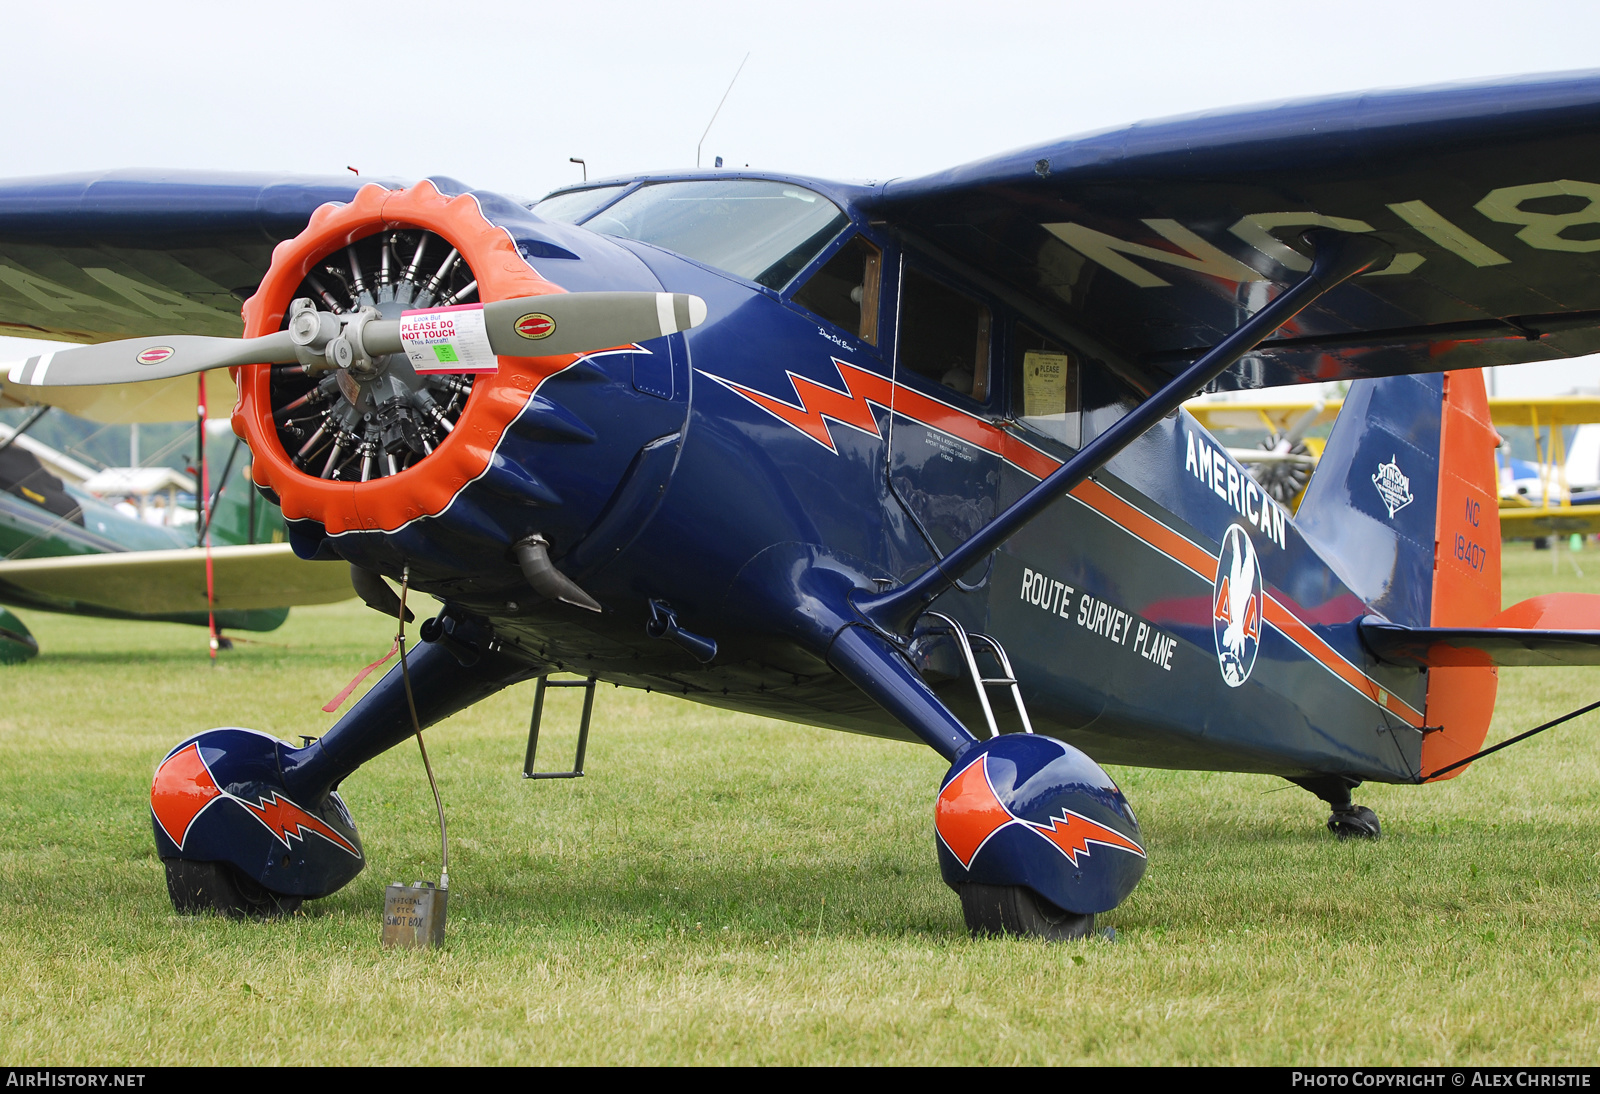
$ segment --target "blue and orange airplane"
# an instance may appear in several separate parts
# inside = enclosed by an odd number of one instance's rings
[[[319,739],[300,747],[240,728],[191,734],[161,762],[151,791],[155,837],[178,908],[270,912],[337,890],[364,866],[359,834],[335,789],[367,760],[506,685],[561,672],[799,722],[926,744],[951,763],[934,808],[936,855],[973,931],[1075,937],[1133,891],[1147,855],[1131,806],[1097,763],[1270,773],[1325,799],[1336,835],[1378,836],[1379,821],[1350,795],[1361,782],[1422,783],[1459,774],[1485,742],[1500,665],[1600,662],[1600,602],[1547,596],[1501,612],[1495,445],[1480,368],[1600,351],[1600,73],[1282,104],[1151,124],[1042,145],[919,179],[858,186],[744,170],[657,174],[589,183],[526,205],[443,178],[393,185],[250,177],[116,174],[0,184],[0,312],[13,328],[98,343],[16,363],[6,390],[25,393],[233,369],[257,489],[281,506],[300,557],[349,561],[369,603],[399,611],[385,577],[443,602],[402,672],[392,671]],[[1180,404],[1199,391],[1353,381],[1297,514],[1275,502]]]

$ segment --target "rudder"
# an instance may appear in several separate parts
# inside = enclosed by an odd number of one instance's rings
[[[1494,453],[1501,440],[1492,425],[1482,370],[1444,373],[1440,450],[1440,469],[1430,624],[1435,627],[1493,626],[1501,614],[1501,542],[1498,513],[1498,488]],[[1436,771],[1481,750],[1493,712],[1498,684],[1497,667],[1430,668],[1425,711],[1426,730],[1421,753],[1422,771]],[[1442,777],[1450,778],[1466,770],[1464,766]]]
[[[1353,383],[1296,517],[1296,525],[1351,589],[1389,621],[1411,628],[1492,626],[1500,611],[1500,549],[1495,452],[1500,440],[1492,425],[1481,369],[1391,377]],[[1435,771],[1478,750],[1486,736],[1497,688],[1497,670],[1491,666],[1429,669],[1421,769]]]

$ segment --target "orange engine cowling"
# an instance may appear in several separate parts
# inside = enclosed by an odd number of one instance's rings
[[[234,370],[239,394],[231,423],[252,449],[254,482],[277,497],[287,520],[317,520],[332,534],[361,530],[392,532],[420,517],[439,515],[463,487],[484,473],[504,432],[542,381],[571,364],[575,357],[499,357],[497,372],[419,379],[400,354],[378,362],[373,376],[311,375],[298,366],[253,365]],[[349,204],[321,206],[300,235],[277,246],[266,278],[243,308],[246,338],[282,330],[291,301],[305,296],[320,309],[345,312],[369,305],[385,318],[398,318],[403,310],[565,292],[531,268],[508,233],[488,220],[473,195],[446,196],[427,180],[405,190],[365,185]]]

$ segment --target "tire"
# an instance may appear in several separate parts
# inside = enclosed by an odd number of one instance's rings
[[[227,863],[164,859],[169,897],[176,912],[181,915],[213,914],[235,919],[262,919],[290,915],[300,908],[303,898],[271,892]]]
[[[1381,837],[1381,826],[1374,811],[1364,806],[1352,806],[1347,809],[1334,811],[1327,822],[1328,829],[1341,841],[1351,839],[1377,839]]]
[[[1078,914],[1065,911],[1048,902],[1024,886],[1000,886],[966,884],[958,887],[964,916],[969,931],[975,937],[1006,935],[1056,941],[1067,941],[1087,937],[1094,930],[1095,914]]]

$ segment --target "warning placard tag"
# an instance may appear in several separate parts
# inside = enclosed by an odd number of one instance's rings
[[[1023,378],[1024,416],[1030,418],[1064,415],[1068,409],[1068,380],[1070,368],[1070,356],[1063,354],[1027,350],[1024,355]]]
[[[482,303],[402,312],[400,333],[406,356],[417,373],[492,373],[497,371],[497,359],[489,345]]]

